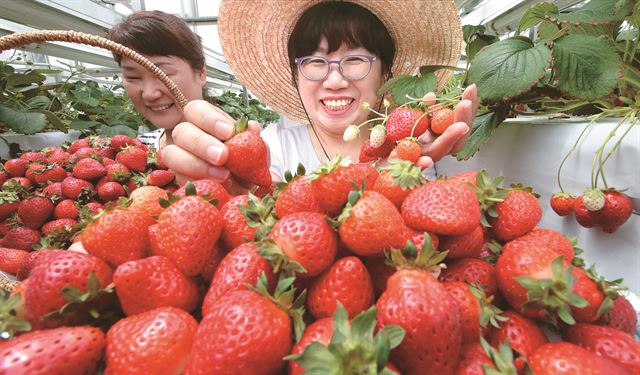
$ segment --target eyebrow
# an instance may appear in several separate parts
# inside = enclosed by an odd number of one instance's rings
[[[137,70],[137,67],[133,65],[130,65],[124,64],[120,67],[125,71],[133,71]],[[158,62],[153,64],[160,68],[164,66],[171,66],[171,63],[169,62]]]

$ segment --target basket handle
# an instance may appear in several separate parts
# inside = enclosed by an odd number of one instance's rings
[[[72,42],[104,48],[113,52],[130,58],[147,69],[157,77],[167,88],[173,96],[182,110],[188,101],[172,80],[161,70],[146,58],[134,50],[105,38],[94,35],[79,32],[62,30],[40,30],[32,32],[19,32],[0,37],[0,51],[18,47],[33,43],[40,43],[50,41],[57,41]]]

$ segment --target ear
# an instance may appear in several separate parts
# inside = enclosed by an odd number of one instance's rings
[[[204,65],[201,70],[198,73],[198,79],[201,87],[204,87],[207,81],[206,79],[207,77],[206,71],[206,67]]]

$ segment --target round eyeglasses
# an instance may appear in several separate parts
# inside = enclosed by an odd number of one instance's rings
[[[362,79],[368,75],[371,69],[372,63],[378,58],[374,56],[362,55],[348,55],[339,60],[329,60],[323,57],[315,56],[309,56],[297,58],[294,60],[297,65],[299,72],[306,78],[313,81],[318,81],[326,79],[330,72],[330,68],[331,64],[337,64],[341,74],[346,80],[353,81]]]

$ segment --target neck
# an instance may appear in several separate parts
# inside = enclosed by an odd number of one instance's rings
[[[358,162],[360,149],[360,145],[369,138],[369,131],[365,129],[361,130],[359,137],[359,139],[349,142],[345,142],[342,138],[342,134],[335,134],[325,133],[317,129],[316,128],[317,138],[310,126],[308,130],[315,150],[320,160],[325,160],[326,158],[322,149],[323,147],[331,160],[336,154],[340,154],[343,157],[349,157],[354,162]]]

